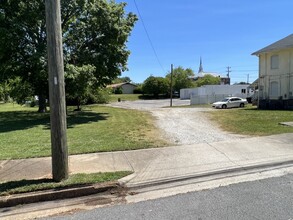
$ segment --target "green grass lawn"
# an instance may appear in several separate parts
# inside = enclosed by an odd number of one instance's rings
[[[139,111],[114,108],[98,105],[91,105],[83,108],[81,112],[68,111],[67,124],[67,138],[69,154],[79,154],[97,152],[128,150],[166,146],[167,142],[159,138],[157,129],[154,125],[152,116],[148,113]],[[36,108],[23,107],[15,104],[0,104],[0,160],[50,156],[51,154],[49,113],[39,114]]]
[[[128,175],[132,173],[128,171],[121,171],[119,172],[104,173],[82,174],[78,174],[70,175],[68,179],[61,182],[55,182],[51,179],[26,180],[14,181],[7,182],[3,183],[0,183],[0,196],[5,196],[15,194],[44,190],[55,189],[62,189],[66,188],[99,183],[115,181]]]
[[[261,136],[277,134],[286,133],[293,133],[293,127],[286,126],[278,124],[281,122],[286,122],[293,121],[293,111],[285,110],[259,110],[253,106],[249,105],[245,108],[225,109],[217,109],[216,111],[208,112],[212,120],[213,120],[220,124],[221,128],[227,131],[234,133],[246,135]]]
[[[74,112],[69,108],[67,120],[68,127],[67,131],[67,135],[69,154],[79,154],[95,152],[100,152],[141,149],[146,148],[168,146],[167,141],[160,139],[158,133],[160,132],[154,125],[154,119],[149,113],[133,110],[114,108],[98,105],[92,105],[83,108],[82,112]],[[41,114],[36,112],[36,108],[23,107],[15,104],[0,104],[0,160],[50,156],[51,154],[50,134],[49,113]],[[220,124],[223,129],[233,133],[248,135],[267,135],[293,132],[293,127],[284,126],[279,124],[281,122],[293,121],[293,111],[267,110],[258,110],[250,105],[248,107],[233,109],[220,109],[213,111],[207,113],[211,119]]]
[[[114,94],[110,95],[110,102],[118,102],[118,98],[119,99],[122,101],[133,101],[138,100],[143,98],[143,95],[141,94]]]

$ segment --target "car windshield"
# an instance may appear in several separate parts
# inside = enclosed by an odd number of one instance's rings
[[[223,99],[222,102],[226,102],[230,99],[227,98],[225,99]]]

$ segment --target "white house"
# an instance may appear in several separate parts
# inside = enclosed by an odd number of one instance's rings
[[[252,55],[255,55],[259,57],[259,75],[258,86],[259,94],[258,107],[261,109],[293,109],[293,34],[288,36],[264,48],[253,53]]]
[[[254,91],[251,88],[249,84],[243,84],[239,85],[207,85],[200,87],[197,88],[183,89],[180,90],[180,99],[189,99],[191,100],[191,104],[207,104],[212,103],[216,101],[218,101],[228,96],[235,96],[239,97],[246,98],[252,95]]]

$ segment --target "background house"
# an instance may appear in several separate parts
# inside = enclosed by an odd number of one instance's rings
[[[191,104],[207,104],[215,102],[221,100],[226,97],[231,96],[235,96],[239,97],[246,98],[254,94],[254,90],[252,90],[249,84],[241,84],[239,85],[206,85],[201,87],[188,89],[181,89],[180,92],[180,99],[189,99],[191,100]]]
[[[259,65],[258,96],[258,107],[261,109],[293,109],[293,34],[288,36],[264,48],[253,53],[252,55],[255,55],[259,57]]]
[[[123,82],[125,83],[112,84],[107,86],[107,88],[112,88],[114,93],[117,93],[114,91],[121,90],[122,94],[133,94],[134,89],[138,86],[137,85],[127,82]]]

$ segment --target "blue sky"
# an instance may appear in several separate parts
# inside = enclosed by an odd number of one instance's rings
[[[151,75],[156,76],[165,76],[170,69],[171,63],[175,67],[192,68],[196,74],[198,72],[200,56],[202,59],[204,72],[216,72],[222,75],[227,74],[227,67],[230,66],[232,71],[230,75],[232,83],[241,82],[252,82],[258,77],[258,58],[250,54],[272,43],[293,33],[292,27],[293,21],[293,0],[244,0],[239,1],[231,0],[153,0],[123,0],[128,4],[126,8],[126,12],[133,12],[138,15],[137,9],[135,6],[135,1],[137,5],[143,20],[139,19],[132,32],[127,45],[131,53],[128,63],[129,71],[123,73],[122,76],[127,76],[131,78],[134,83],[142,83],[145,79]],[[143,23],[145,26],[152,43],[148,39]]]

